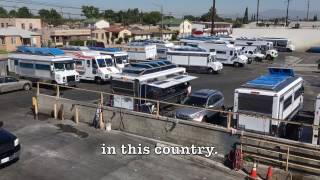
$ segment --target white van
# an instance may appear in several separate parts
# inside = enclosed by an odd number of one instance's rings
[[[199,48],[186,47],[182,47],[180,46],[178,47],[172,48],[168,50],[167,55],[167,60],[171,61],[171,62],[187,69],[188,70],[198,72],[202,71],[208,73],[208,74],[219,73],[223,68],[223,64],[215,60],[215,53],[214,53],[199,51]]]
[[[112,75],[120,72],[115,66],[113,59],[108,55],[102,55],[97,51],[77,51],[79,52],[74,52],[70,54],[74,59],[75,61],[76,66],[76,70],[79,72],[79,76],[81,80],[89,80],[94,81],[99,84],[103,82],[109,81]]]
[[[319,126],[320,124],[320,93],[317,97],[315,105],[315,113],[314,124],[312,125],[316,126]],[[314,127],[313,129],[313,133],[312,144],[315,145],[320,145],[320,142],[319,135],[320,137],[319,128]]]
[[[273,135],[277,135],[280,125],[279,121],[275,121],[271,119],[289,120],[298,113],[298,111],[302,109],[303,105],[303,79],[294,75],[293,69],[279,68],[269,68],[269,74],[259,77],[256,79],[246,83],[239,88],[235,90],[234,97],[234,117],[238,122],[238,128],[265,134]]]
[[[75,64],[73,58],[69,56],[66,56],[62,50],[54,48],[46,48],[24,47],[18,47],[17,52],[9,54],[8,61],[9,72],[13,73],[23,78],[29,79],[33,81],[41,81],[60,84],[61,85],[76,86],[79,82],[79,73],[75,69]]]

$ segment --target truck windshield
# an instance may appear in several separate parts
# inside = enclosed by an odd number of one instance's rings
[[[127,56],[116,56],[115,58],[116,64],[122,64],[127,63]]]
[[[113,60],[111,59],[105,59],[105,60],[107,67],[112,67],[113,65]]]
[[[272,114],[273,102],[273,96],[269,96],[250,94],[246,94],[240,93],[238,96],[238,107],[239,111],[242,111],[254,113],[258,113],[270,115]]]
[[[105,60],[103,59],[97,59],[98,66],[101,68],[103,68],[107,66]]]
[[[68,63],[54,63],[54,66],[55,70],[74,70],[74,63],[72,62]]]
[[[185,105],[193,106],[198,107],[206,107],[207,99],[199,97],[194,96],[190,96],[186,98],[183,103]]]

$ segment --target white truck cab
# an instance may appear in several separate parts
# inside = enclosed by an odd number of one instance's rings
[[[59,49],[55,48],[46,48],[24,47],[19,47],[15,53],[11,53],[8,58],[8,63],[9,71],[23,78],[29,79],[33,81],[40,81],[60,84],[61,85],[75,86],[79,81],[79,73],[75,69],[75,63],[73,58],[69,56],[66,56],[64,52]]]
[[[95,81],[96,83],[100,83],[111,80],[110,79],[112,74],[120,73],[120,71],[116,68],[113,60],[111,56],[107,55],[102,55],[97,51],[80,51],[78,52],[73,52],[72,55],[75,60],[76,65],[76,69],[79,73],[81,81],[82,80],[88,80]]]
[[[266,56],[258,51],[258,48],[254,46],[245,46],[242,51],[244,54],[248,59],[248,63],[251,64],[253,60],[258,61],[262,61]]]

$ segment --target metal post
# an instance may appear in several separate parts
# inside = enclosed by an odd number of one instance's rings
[[[290,1],[292,0],[287,0],[287,5],[286,18],[286,27],[288,27],[289,23],[288,25],[289,13],[289,9]]]
[[[309,16],[310,4],[310,0],[308,0],[307,5],[307,21],[309,21]]]
[[[156,115],[158,119],[160,115],[160,104],[158,100],[157,102],[157,114]]]
[[[227,118],[227,129],[231,129],[232,113],[230,112],[229,111]]]
[[[288,171],[289,165],[289,145],[287,149],[287,154],[286,167],[286,171]]]
[[[163,25],[164,27],[163,20],[163,5],[161,5],[161,40],[163,40]]]

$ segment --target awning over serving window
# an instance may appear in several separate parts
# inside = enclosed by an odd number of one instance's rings
[[[196,79],[198,77],[186,75],[181,75],[179,76],[175,76],[175,77],[160,81],[152,82],[154,83],[149,84],[149,86],[151,86],[164,89],[180,84]]]

